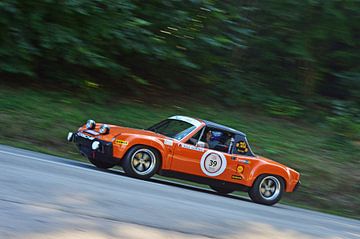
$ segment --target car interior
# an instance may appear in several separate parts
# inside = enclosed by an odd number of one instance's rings
[[[215,128],[205,127],[206,128],[201,130],[186,142],[189,144],[194,145],[199,145],[198,142],[202,142],[207,143],[206,135],[210,130],[212,135],[210,141],[212,141],[211,146],[208,148],[215,150],[226,153],[228,152],[230,144],[231,144],[231,139],[234,135],[226,131],[220,130]]]

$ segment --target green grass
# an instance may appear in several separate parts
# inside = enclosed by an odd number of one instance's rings
[[[26,89],[15,89],[4,88],[0,90],[0,143],[79,160],[84,160],[78,153],[74,146],[66,142],[67,131],[74,131],[88,119],[92,118],[98,122],[104,122],[138,128],[145,128],[169,116],[178,114],[198,117],[218,122],[240,130],[246,133],[254,151],[258,154],[268,157],[285,164],[301,172],[302,187],[297,192],[285,195],[283,201],[288,204],[330,212],[336,214],[360,219],[360,150],[359,142],[336,138],[333,131],[325,124],[319,123],[311,124],[298,121],[273,118],[261,113],[254,113],[238,108],[224,108],[218,105],[206,105],[182,99],[154,103],[125,99],[113,96],[105,96],[100,93],[82,94],[76,97],[76,92],[43,92]]]

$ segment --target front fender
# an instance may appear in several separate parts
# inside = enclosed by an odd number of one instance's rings
[[[160,153],[162,160],[162,166],[164,166],[167,158],[169,154],[169,150],[165,147],[164,142],[159,139],[152,137],[148,136],[140,137],[133,135],[121,135],[115,139],[113,145],[114,145],[114,149],[113,154],[114,152],[114,157],[122,159],[125,155],[127,151],[131,148],[136,145],[143,145],[151,147],[155,149]]]

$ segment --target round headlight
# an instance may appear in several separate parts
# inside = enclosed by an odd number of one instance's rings
[[[91,146],[92,148],[92,150],[96,150],[99,149],[100,145],[100,142],[98,141],[94,141]]]
[[[101,134],[105,134],[109,133],[110,127],[108,125],[104,124],[102,125],[101,126],[99,130],[100,135]]]
[[[95,121],[90,119],[90,120],[87,121],[86,126],[87,129],[94,129],[96,125],[96,122]]]
[[[67,139],[70,143],[73,139],[74,134],[71,132],[69,132],[67,138]]]

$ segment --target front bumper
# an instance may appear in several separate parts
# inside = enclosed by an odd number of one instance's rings
[[[95,138],[84,134],[80,132],[75,132],[77,133],[73,133],[71,137],[68,137],[68,141],[73,142],[75,143],[81,154],[89,159],[93,159],[105,162],[114,163],[119,161],[117,159],[113,157],[113,147],[112,142],[108,142],[101,140]],[[99,142],[98,144],[98,148],[94,149],[92,147],[94,146],[92,146],[94,142]]]

